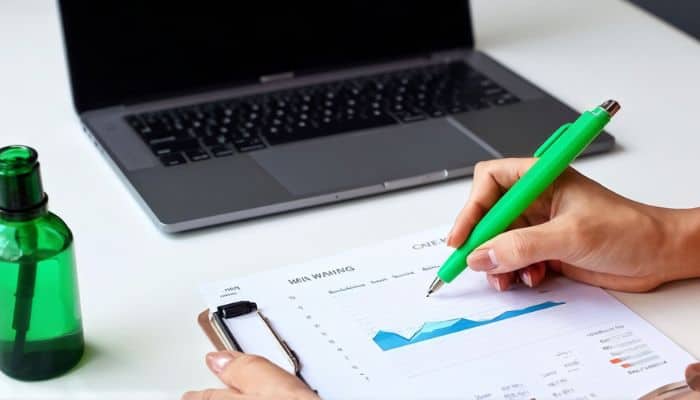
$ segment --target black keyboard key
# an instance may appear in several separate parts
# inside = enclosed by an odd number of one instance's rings
[[[182,164],[186,163],[186,161],[182,154],[178,153],[173,153],[171,154],[167,154],[159,157],[164,166],[173,166]]]
[[[209,154],[208,154],[204,151],[200,149],[196,149],[198,150],[191,150],[184,152],[191,161],[200,161],[205,160],[210,158]]]
[[[445,116],[445,111],[441,109],[433,109],[429,114],[432,118],[436,118]]]
[[[215,146],[210,149],[211,153],[216,157],[222,157],[229,156],[233,154],[233,150],[229,147],[225,146]]]
[[[487,97],[493,97],[502,95],[506,93],[506,91],[502,88],[498,86],[492,86],[494,87],[489,87],[483,90],[483,95]]]
[[[460,104],[454,104],[448,108],[448,112],[451,114],[455,114],[463,112],[467,110],[467,106]]]
[[[410,111],[396,112],[392,114],[402,122],[413,122],[422,120],[426,119],[426,115],[419,111],[413,110]]]
[[[475,99],[477,100],[472,100],[467,102],[466,105],[468,106],[469,110],[479,110],[484,109],[490,107],[490,104],[484,99]]]
[[[240,152],[246,152],[263,149],[265,145],[258,135],[242,135],[234,139],[233,143],[236,149]]]
[[[185,132],[174,132],[158,135],[154,135],[150,136],[146,139],[145,139],[148,144],[152,146],[167,143],[186,140],[192,137]]]
[[[201,125],[193,126],[187,128],[186,131],[186,135],[190,137],[202,138],[212,135],[211,131],[208,126],[207,128]]]
[[[210,146],[208,147],[222,145],[231,141],[230,136],[219,135],[217,136],[208,136],[202,139],[202,143],[203,142],[205,146]]]
[[[259,143],[245,143],[235,144],[236,147],[239,152],[248,152],[256,150],[265,149],[265,145],[261,142],[257,142]]]
[[[199,142],[195,139],[186,139],[182,140],[164,143],[159,144],[151,146],[153,152],[157,155],[161,155],[179,152],[181,151],[196,150],[200,148]]]
[[[500,106],[516,103],[520,100],[517,97],[508,93],[506,93],[501,96],[496,98],[489,99],[489,103],[493,105]]]

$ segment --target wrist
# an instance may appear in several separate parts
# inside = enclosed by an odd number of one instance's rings
[[[700,208],[692,209],[669,209],[653,207],[652,214],[657,221],[662,233],[663,238],[657,265],[666,282],[684,279],[700,277]]]

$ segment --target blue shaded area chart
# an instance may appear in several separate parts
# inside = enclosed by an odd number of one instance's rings
[[[548,301],[520,309],[506,311],[493,318],[479,321],[461,318],[442,321],[424,323],[409,339],[397,333],[379,330],[372,339],[384,352],[393,349],[451,334],[508,319],[550,308],[565,304],[565,302],[556,302]]]

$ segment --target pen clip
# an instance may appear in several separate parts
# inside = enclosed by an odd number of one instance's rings
[[[557,129],[534,153],[534,157],[538,158],[545,154],[545,153],[562,135],[573,123],[566,123]]]

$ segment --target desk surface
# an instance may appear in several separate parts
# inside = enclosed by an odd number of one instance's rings
[[[0,3],[0,109],[2,113],[2,143],[26,143],[39,149],[50,207],[63,217],[75,232],[87,352],[79,367],[64,377],[28,385],[0,376],[0,398],[62,398],[137,399],[176,398],[185,390],[219,385],[203,363],[204,354],[212,349],[195,323],[195,316],[205,306],[198,292],[198,284],[307,260],[452,221],[468,192],[472,180],[468,179],[174,236],[158,231],[83,132],[72,109],[55,4],[49,0],[5,0]],[[614,190],[640,201],[672,207],[687,207],[700,205],[699,191],[687,188],[697,186],[699,132],[697,125],[700,43],[625,2],[600,1],[594,6],[589,2],[550,0],[529,1],[476,0],[473,5],[478,47],[580,111],[610,97],[620,100],[624,110],[609,128],[621,143],[617,152],[576,162],[578,169]],[[614,295],[690,352],[700,358],[700,320],[696,315],[700,300],[700,279],[668,285],[651,294],[618,294]],[[279,242],[276,252],[266,251],[269,242]],[[607,14],[589,12],[607,7]]]

